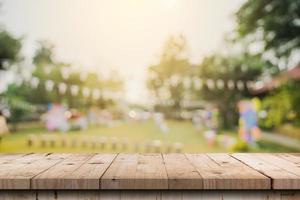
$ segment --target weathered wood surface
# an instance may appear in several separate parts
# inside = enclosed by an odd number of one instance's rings
[[[84,190],[97,189],[104,190],[111,189],[126,190],[130,189],[137,190],[171,190],[175,189],[220,190],[300,190],[300,154],[226,154],[222,153],[220,154],[4,154],[0,155],[0,190],[10,189],[59,190]]]
[[[47,190],[23,190],[19,191],[13,190],[0,190],[0,200],[86,200],[84,199],[93,200],[139,200],[143,199],[150,200],[300,200],[300,191],[272,191],[268,190],[266,191],[258,190],[252,191],[246,190],[242,191],[232,190],[223,190],[211,191],[203,190],[199,191],[183,190],[134,190],[136,191],[128,190],[117,190],[112,191],[102,190],[61,190],[57,191]]]

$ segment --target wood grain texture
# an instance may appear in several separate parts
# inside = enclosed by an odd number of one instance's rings
[[[273,154],[237,154],[233,154],[232,156],[249,166],[267,176],[272,180],[272,184],[271,189],[300,189],[300,177],[299,172],[300,168],[296,166],[296,164],[286,160],[282,158],[278,155]]]
[[[69,189],[73,187],[77,184],[81,182],[76,179],[77,178],[72,176],[74,172],[75,171],[89,159],[94,155],[92,154],[72,154],[65,159],[61,162],[51,168],[36,176],[31,180],[31,188],[34,189]]]
[[[102,189],[167,189],[168,187],[167,183],[168,179],[167,175],[161,154],[119,154],[117,157],[102,177],[100,185]]]
[[[226,154],[186,154],[187,159],[189,160],[203,178],[203,188],[206,189],[270,189],[271,187],[270,179],[267,177],[249,167]]]
[[[168,188],[171,189],[203,189],[203,179],[199,172],[197,170],[186,157],[184,154],[165,154],[163,155],[165,166],[167,171],[168,179]]]
[[[300,190],[300,154],[288,154],[284,153],[272,154],[245,154],[241,153],[231,154],[156,154],[51,154],[0,154],[0,190],[9,189],[36,189],[63,190],[67,189],[72,190],[124,190],[174,190],[178,189],[187,190],[195,189],[200,190],[250,190],[254,189],[265,190]],[[120,199],[123,193],[119,193]],[[125,198],[129,198],[127,192]],[[168,196],[166,192],[165,199]],[[150,194],[149,198],[153,198]]]
[[[300,196],[300,191],[265,191],[257,190],[253,191],[245,190],[205,190],[201,191],[181,190],[153,190],[139,190],[131,191],[125,190],[121,191],[91,190],[61,190],[57,191],[53,190],[19,190],[15,191],[11,190],[0,190],[0,200],[83,200],[87,199],[92,200],[113,200],[144,199],[153,200],[151,199],[162,200],[230,200],[299,200]]]
[[[26,155],[30,155],[28,154],[1,154],[0,159],[0,164],[4,164],[13,160],[17,159]]]
[[[53,166],[62,160],[66,155],[60,154],[29,154],[7,162],[0,165],[0,189],[30,189],[30,182],[33,177],[46,170]]]

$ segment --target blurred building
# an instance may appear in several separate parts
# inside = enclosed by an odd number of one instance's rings
[[[252,93],[257,96],[263,96],[274,90],[287,83],[288,81],[293,80],[300,80],[300,65],[288,70],[283,72],[269,80],[270,81],[262,82],[257,86],[253,89]]]

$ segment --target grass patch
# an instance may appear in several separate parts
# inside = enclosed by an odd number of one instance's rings
[[[208,144],[203,136],[203,133],[196,131],[191,122],[187,121],[179,121],[171,120],[166,122],[170,130],[168,133],[162,133],[156,124],[152,121],[141,123],[134,122],[126,123],[122,123],[113,127],[93,126],[86,130],[76,131],[70,131],[65,133],[57,132],[49,132],[45,130],[41,124],[32,125],[21,128],[18,132],[3,136],[0,148],[0,152],[20,153],[25,152],[99,152],[103,153],[124,152],[131,153],[136,151],[136,145],[138,144],[140,148],[139,152],[145,152],[145,148],[146,144],[154,140],[159,140],[163,143],[161,150],[162,152],[166,152],[167,146],[178,142],[183,145],[183,152],[192,153],[215,152],[227,152],[230,150],[218,144],[212,146]],[[57,143],[54,147],[35,145],[32,147],[28,147],[27,143],[27,139],[30,134],[41,135],[45,133],[52,135],[59,139],[59,142],[63,137],[67,139],[69,144],[72,139],[77,139],[79,145],[87,138],[97,138],[106,137],[108,140],[108,145],[104,149],[85,147],[78,145],[75,147],[68,145],[62,148],[61,143]],[[259,141],[259,148],[251,151],[268,152],[293,152],[294,150],[288,147],[284,147],[264,141]],[[112,149],[110,142],[112,138],[116,138],[119,146],[117,149]],[[125,138],[128,142],[128,148],[124,150],[120,148],[121,143]],[[229,135],[235,135],[233,133]]]

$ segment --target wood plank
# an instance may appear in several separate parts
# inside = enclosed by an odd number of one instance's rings
[[[272,163],[273,165],[280,166],[285,169],[289,171],[294,171],[292,172],[300,176],[300,170],[299,166],[300,162],[300,157],[288,154],[271,154],[257,153],[255,155],[262,159]]]
[[[281,164],[275,163],[277,162],[284,162],[284,159],[280,159],[266,158],[271,155],[269,154],[249,154],[237,153],[232,155],[232,156],[241,161],[247,165],[260,172],[264,174],[272,179],[272,189],[300,189],[300,177],[294,173],[290,171],[285,169]]]
[[[300,199],[300,192],[298,191],[282,191],[281,194],[281,199],[279,200],[296,200]]]
[[[162,194],[158,191],[128,191],[125,191],[121,192],[121,196],[120,199],[123,200],[139,200],[143,199],[148,200],[155,200],[160,199],[161,195]]]
[[[57,191],[51,190],[33,190],[31,191],[35,191],[36,195],[34,200],[57,200]]]
[[[163,160],[161,154],[119,154],[111,165],[101,179],[101,188],[104,189],[167,189],[168,187],[167,181],[167,176],[165,168],[163,164]]]
[[[281,195],[279,192],[269,191],[260,191],[256,192],[248,191],[236,191],[232,192],[227,190],[222,192],[222,200],[281,200]]]
[[[36,192],[34,191],[30,191],[26,190],[22,191],[4,190],[0,190],[0,200],[36,200]]]
[[[87,200],[85,199],[94,200],[102,200],[101,193],[102,195],[102,191],[92,190],[80,190],[82,191],[76,190],[60,190],[62,191],[57,191],[57,196],[52,200]],[[115,200],[119,200],[119,197],[118,199]]]
[[[183,200],[299,200],[300,196],[300,191],[262,191],[258,190],[252,191],[231,190],[205,191],[176,190],[164,191],[147,191],[143,190],[139,191],[110,191],[88,190],[62,190],[58,191],[50,190],[42,190],[31,191],[27,190],[15,191],[9,190],[3,191],[3,189],[0,193],[0,200],[82,200],[86,199],[95,200],[121,200],[128,199],[151,199],[174,200],[178,199]]]
[[[263,160],[267,162],[271,163],[276,166],[289,172],[294,174],[299,177],[300,177],[300,169],[299,164],[292,162],[282,158],[283,157],[278,156],[278,154],[257,154],[258,157]],[[298,188],[299,190],[300,188],[300,187]],[[298,179],[299,181],[299,178]]]
[[[203,178],[203,188],[206,189],[271,189],[271,183],[269,178],[261,174],[226,154],[208,154],[210,155],[202,154],[186,154],[186,156],[190,161],[199,173]]]
[[[58,164],[47,170],[35,177],[31,180],[31,188],[34,189],[65,189],[72,188],[73,183],[75,178],[71,176],[73,172],[90,159],[93,155],[94,154],[71,154],[71,155]]]
[[[6,163],[11,161],[17,159],[26,155],[29,155],[27,154],[0,154],[0,164]]]
[[[275,154],[282,158],[288,161],[292,162],[297,165],[300,165],[300,154],[296,155],[298,154],[279,153],[281,154]]]
[[[271,180],[267,177],[249,167],[237,160],[227,154],[221,153],[215,154],[186,154],[187,158],[191,161],[198,171],[203,178],[204,189],[271,189]]]
[[[0,165],[0,189],[30,189],[30,179],[40,173],[61,161],[63,155],[59,154],[29,154],[31,155],[24,156],[6,163]]]
[[[220,190],[241,189],[273,189],[277,190],[284,189],[300,189],[300,156],[297,154],[287,154],[283,153],[275,154],[245,154],[239,153],[230,155],[224,154],[121,154],[32,154],[25,155],[23,154],[16,155],[6,154],[0,154],[0,189],[159,189],[163,190],[168,189],[216,189]]]
[[[64,176],[64,179],[69,179],[70,184],[66,185],[63,189],[99,189],[100,187],[100,179],[101,177],[110,165],[116,156],[116,154],[97,154],[92,157],[86,162],[81,165],[80,167]]]
[[[103,200],[120,200],[121,198],[121,191],[115,190],[113,191],[102,191],[100,195],[100,199]]]
[[[168,188],[171,189],[203,189],[203,179],[199,173],[196,169],[186,157],[184,154],[163,154],[163,156],[168,177]]]
[[[167,190],[169,191],[162,191],[161,198],[163,200],[182,200],[183,198],[183,192],[181,191],[171,190]]]

